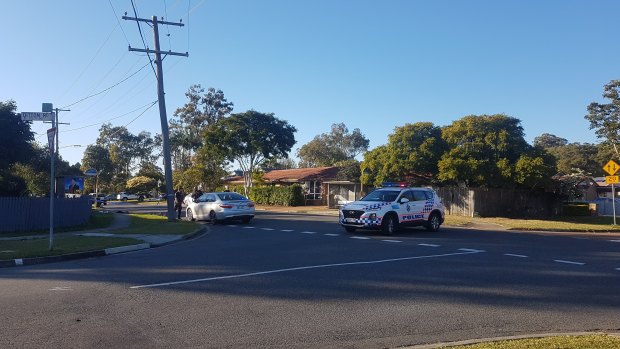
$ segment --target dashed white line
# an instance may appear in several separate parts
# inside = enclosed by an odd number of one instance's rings
[[[472,249],[466,248],[462,248],[458,249],[459,251],[470,252],[486,252],[483,250]]]
[[[255,227],[251,226],[246,226],[242,228],[246,229],[255,229]]]
[[[237,227],[239,226],[235,225],[234,225],[231,224],[226,226],[230,227]]]
[[[611,242],[615,242],[620,243],[620,240],[608,240]]]
[[[353,236],[349,238],[353,239],[366,240],[368,240],[371,238],[367,237],[357,236]]]
[[[292,232],[295,230],[287,229],[283,229],[279,231],[283,232]]]
[[[355,262],[349,262],[318,265],[314,265],[281,269],[264,271],[242,274],[205,278],[153,284],[135,286],[131,286],[130,289],[135,289],[157,287],[175,285],[201,282],[228,279],[248,277],[262,275],[279,273],[303,270],[317,269],[359,265],[376,264],[421,259],[445,257],[480,253],[485,251],[476,250],[476,252],[459,252],[433,255],[429,255],[406,257],[390,259]]]
[[[388,239],[384,240],[380,240],[384,242],[396,243],[400,243],[403,241],[397,240],[391,240]]]
[[[329,236],[335,237],[340,236],[340,234],[332,233],[326,233],[322,235]]]
[[[432,244],[421,243],[417,245],[419,246],[434,247],[440,247],[440,245]]]
[[[308,231],[303,231],[300,233],[305,234],[316,234],[316,232]]]
[[[554,260],[555,262],[567,264],[576,265],[585,265],[585,263],[579,262],[570,261],[564,260]]]
[[[272,231],[276,229],[271,228],[260,228],[263,230],[268,231]]]
[[[529,257],[525,255],[515,254],[514,254],[507,253],[503,255],[508,256],[522,258],[527,258]]]
[[[616,268],[616,270],[620,271],[620,268]]]

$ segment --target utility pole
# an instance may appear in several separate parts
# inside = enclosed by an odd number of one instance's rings
[[[188,53],[178,53],[170,51],[161,51],[159,41],[158,24],[172,25],[177,26],[185,26],[181,23],[170,22],[158,20],[154,15],[151,20],[133,17],[123,16],[122,19],[127,20],[133,20],[137,22],[144,22],[152,24],[154,37],[155,50],[145,49],[138,49],[129,47],[129,51],[135,51],[155,54],[155,63],[157,67],[156,72],[160,118],[162,133],[163,145],[164,167],[166,185],[167,209],[167,213],[168,221],[175,221],[175,214],[173,200],[174,195],[173,190],[171,159],[171,155],[169,137],[168,121],[166,112],[164,86],[163,85],[163,71],[161,54],[188,57]]]

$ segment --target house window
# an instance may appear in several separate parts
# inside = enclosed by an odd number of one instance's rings
[[[305,184],[306,190],[305,199],[308,200],[317,200],[322,198],[321,193],[321,182],[317,181],[307,181]]]

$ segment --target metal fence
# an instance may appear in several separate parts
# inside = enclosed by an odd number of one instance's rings
[[[5,232],[24,232],[49,229],[49,222],[50,218],[49,211],[49,198],[0,197],[0,233]],[[88,222],[91,214],[91,204],[88,197],[83,197],[74,199],[58,198],[54,198],[54,227],[64,227],[80,225]]]

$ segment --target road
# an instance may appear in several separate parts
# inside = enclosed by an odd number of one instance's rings
[[[414,227],[391,237],[369,232],[350,235],[336,224],[334,217],[261,212],[250,224],[210,225],[208,233],[200,238],[155,249],[91,259],[25,267],[0,269],[0,347],[82,347],[333,348],[381,348],[489,337],[537,333],[620,329],[620,241],[609,237],[584,238],[552,234],[533,234],[470,230],[444,227],[436,234]]]

